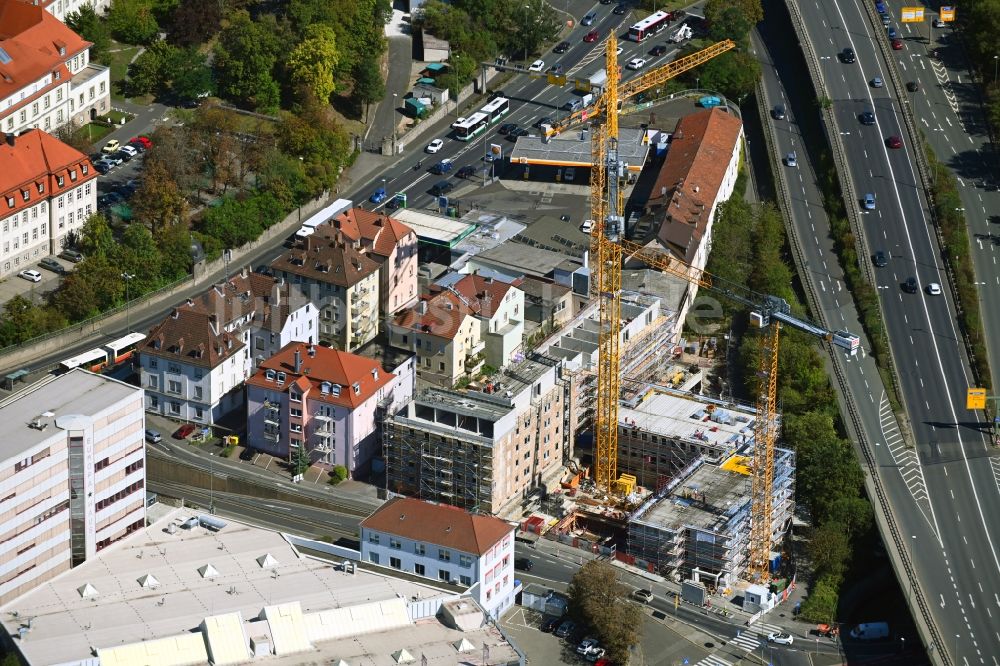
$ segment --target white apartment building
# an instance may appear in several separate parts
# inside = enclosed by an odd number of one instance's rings
[[[66,16],[74,12],[78,11],[85,6],[91,6],[99,16],[103,14],[111,7],[111,0],[23,0],[44,8],[61,21],[65,21]]]
[[[0,0],[0,131],[10,134],[19,134],[25,130],[35,128],[50,132],[70,122],[82,125],[110,110],[110,69],[89,61],[89,44],[40,5],[20,0]],[[74,0],[73,5],[84,4],[79,0]]]
[[[49,377],[0,402],[0,556],[0,603],[4,603],[93,557],[103,548],[145,526],[145,474],[143,390],[78,368],[58,377]]]
[[[453,583],[466,590],[491,617],[498,618],[514,604],[514,526],[495,517],[469,513],[456,507],[409,498],[398,497],[388,501],[361,522],[361,557],[363,561],[418,576]]]
[[[141,384],[146,390],[146,409],[169,417],[192,422],[210,424],[228,412],[244,403],[243,384],[256,367],[282,346],[294,342],[314,343],[318,341],[318,311],[293,285],[244,269],[240,274],[179,305],[158,325],[152,329],[139,350]]]
[[[51,254],[58,254],[65,246],[69,234],[80,230],[89,216],[96,210],[97,186],[97,173],[87,156],[41,130],[29,130],[20,136],[8,134],[0,145],[0,270],[0,279],[15,273]]]

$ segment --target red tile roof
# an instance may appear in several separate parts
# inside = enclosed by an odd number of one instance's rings
[[[395,325],[400,327],[431,334],[448,339],[454,339],[466,315],[491,319],[509,290],[517,286],[475,274],[468,274],[449,288],[433,287],[431,294],[422,297],[418,304],[398,314],[395,320]]]
[[[194,309],[204,313],[217,315],[226,328],[236,321],[252,314],[256,321],[272,318],[275,314],[283,320],[289,313],[289,308],[297,308],[305,303],[305,298],[289,283],[281,284],[271,276],[260,274],[245,269],[236,275],[223,282],[219,283],[177,307]]]
[[[246,382],[251,385],[281,392],[295,384],[302,392],[311,386],[314,390],[309,393],[308,399],[350,408],[356,408],[393,380],[395,375],[387,371],[375,360],[340,350],[298,342],[292,342],[260,365],[257,372]],[[267,378],[268,370],[286,373],[286,382],[279,386],[275,380]],[[321,385],[325,382],[340,387],[337,396],[334,392],[322,393]],[[295,369],[296,351],[299,355],[300,365],[299,372]],[[358,393],[353,387],[358,384]]]
[[[688,262],[692,260],[707,229],[709,214],[720,189],[742,129],[742,122],[731,114],[717,108],[693,113],[681,118],[678,122],[665,159],[653,188],[647,205],[661,221],[658,233],[659,240]]]
[[[462,509],[447,505],[431,503],[412,498],[398,497],[388,501],[360,523],[362,527],[412,540],[481,556],[514,530],[513,526],[498,518],[469,513]]]
[[[59,72],[60,78],[25,100],[19,100],[20,104],[0,110],[0,115],[5,115],[51,89],[66,82],[70,75],[64,63],[91,46],[90,44],[40,6],[17,0],[0,0],[0,47],[9,55],[9,62],[0,62],[0,99],[5,99],[37,81],[50,73]]]
[[[188,308],[176,309],[159,324],[153,328],[139,349],[140,353],[168,359],[175,359],[183,363],[209,368],[213,368],[240,351],[245,346],[238,335],[228,333],[220,326],[216,316]]]
[[[379,264],[364,254],[346,234],[337,234],[333,239],[316,233],[305,238],[300,245],[282,254],[271,263],[272,268],[300,276],[316,282],[329,283],[344,287],[351,287],[378,270]]]
[[[5,218],[50,197],[57,196],[83,183],[96,178],[98,174],[87,156],[39,129],[33,129],[17,137],[0,137],[0,218]]]
[[[452,286],[454,290],[461,294],[473,311],[481,317],[491,319],[507,294],[514,285],[476,274],[468,274]]]
[[[415,233],[409,226],[393,218],[360,208],[351,208],[324,224],[317,227],[315,233],[328,238],[335,238],[337,231],[354,241],[360,241],[362,247],[381,257],[389,257],[392,252],[406,237]]]

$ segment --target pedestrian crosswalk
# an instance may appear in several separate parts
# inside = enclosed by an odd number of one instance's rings
[[[694,666],[732,666],[731,662],[729,662],[715,655],[709,655],[695,664]]]
[[[749,652],[757,649],[760,645],[762,641],[766,640],[768,633],[781,632],[782,628],[774,624],[758,622],[749,627],[744,628],[739,631],[739,634],[729,641],[730,645],[737,646]]]

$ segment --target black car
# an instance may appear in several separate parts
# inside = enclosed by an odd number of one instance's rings
[[[780,104],[774,107],[772,111],[772,117],[776,120],[784,120],[786,116],[785,106]]]
[[[918,289],[918,285],[917,281],[915,277],[908,277],[902,286],[903,291],[910,293],[917,293]]]
[[[613,10],[612,14],[619,15],[624,15],[628,10],[624,3],[619,3]]]
[[[839,55],[841,61],[848,64],[856,62],[856,57],[855,53],[852,48],[845,48]]]
[[[129,153],[125,151],[120,151],[116,153],[115,152],[114,157],[123,161],[124,162],[130,162],[133,156]]]
[[[502,135],[506,135],[517,129],[518,126],[514,123],[505,123],[499,128],[498,132]]]
[[[872,111],[869,110],[862,113],[859,118],[861,124],[868,126],[874,125],[876,121],[875,122],[875,117]]]
[[[553,122],[552,118],[547,116],[539,119],[534,125],[536,128],[540,128],[545,124],[551,125]]]
[[[533,567],[533,563],[531,559],[524,557],[520,558],[516,558],[514,562],[515,569],[526,571],[530,571]]]
[[[613,4],[611,3],[615,0],[600,0],[600,4],[604,5]]]
[[[910,81],[906,83],[906,87],[907,91],[912,92],[910,93],[919,91],[919,86],[918,82],[914,81]]]
[[[551,633],[555,631],[561,623],[561,619],[556,617],[551,617],[544,619],[540,626],[540,630],[544,633]]]
[[[650,51],[650,55],[654,57],[658,57],[666,53],[667,49],[666,45],[655,45]]]
[[[562,54],[567,52],[571,46],[570,42],[562,41],[553,48],[554,53]]]
[[[469,165],[461,167],[456,174],[456,177],[466,179],[471,177],[476,174],[476,167]]]
[[[888,258],[885,252],[881,250],[877,250],[874,255],[873,260],[874,265],[879,268],[886,267],[888,263]]]
[[[510,132],[507,136],[507,140],[512,141],[516,141],[520,137],[529,135],[529,131],[527,129],[518,127]]]
[[[429,191],[431,195],[436,196],[440,196],[454,189],[454,185],[446,180],[442,180],[435,184]]]
[[[99,173],[103,175],[108,173],[111,169],[111,167],[108,163],[99,161],[94,163],[94,167]]]
[[[505,97],[504,90],[493,90],[489,97],[489,101],[493,101],[495,99]]]

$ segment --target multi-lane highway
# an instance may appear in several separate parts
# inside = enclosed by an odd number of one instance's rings
[[[875,41],[886,36],[872,26],[860,0],[838,3],[803,0],[797,3],[819,63],[846,155],[855,192],[875,194],[875,210],[866,211],[862,223],[871,249],[886,252],[888,264],[874,270],[905,401],[921,466],[910,465],[888,411],[882,407],[872,416],[866,402],[885,403],[881,395],[862,396],[875,384],[875,375],[861,376],[853,369],[851,382],[870,423],[889,424],[891,430],[874,439],[883,477],[891,485],[895,516],[910,545],[920,584],[932,604],[932,612],[946,644],[932,648],[960,655],[959,663],[994,663],[1000,650],[1000,600],[994,595],[1000,588],[1000,566],[990,518],[1000,512],[1000,494],[984,426],[975,414],[964,411],[964,394],[970,376],[954,323],[954,311],[946,288],[941,295],[930,295],[926,289],[929,284],[945,282],[910,152],[915,149],[904,134],[898,99],[907,92],[894,90]],[[846,47],[854,50],[857,62],[847,64],[837,57]],[[916,293],[905,293],[901,287],[911,275],[920,285]],[[902,136],[903,149],[889,148],[887,137]],[[863,125],[860,119],[865,110],[876,116],[874,125]],[[885,83],[882,88],[871,84],[875,76]],[[901,464],[899,477],[890,469]],[[905,41],[904,50],[914,46]]]

